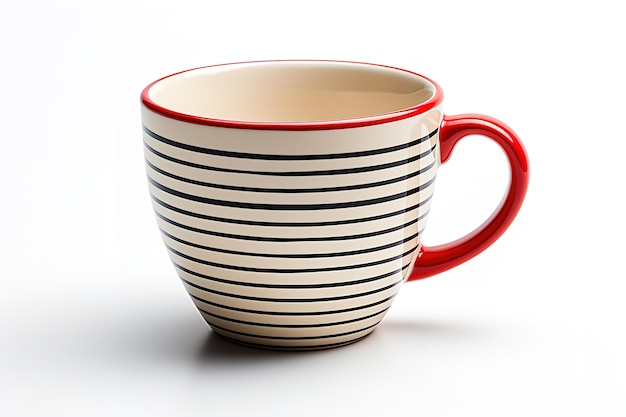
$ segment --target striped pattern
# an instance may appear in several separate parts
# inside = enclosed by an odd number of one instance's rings
[[[183,283],[202,316],[215,331],[225,337],[249,345],[285,349],[307,349],[340,346],[362,339],[381,321],[406,276],[417,249],[430,204],[437,165],[436,156],[437,129],[405,143],[365,150],[356,140],[352,151],[298,154],[298,132],[292,132],[294,143],[285,143],[286,149],[269,148],[263,153],[241,152],[241,142],[231,147],[220,136],[223,129],[206,127],[206,138],[190,140],[174,130],[148,124],[144,119],[144,147],[149,187],[159,227],[171,259]]]

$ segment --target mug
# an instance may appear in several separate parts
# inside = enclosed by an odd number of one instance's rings
[[[384,317],[401,285],[445,271],[470,259],[492,244],[509,226],[520,209],[528,185],[528,164],[525,149],[516,134],[502,122],[482,115],[445,116],[442,112],[443,91],[434,81],[411,71],[374,64],[333,61],[263,61],[210,66],[176,73],[149,84],[141,94],[144,149],[150,194],[161,234],[174,268],[202,317],[216,333],[229,340],[256,347],[292,350],[329,348],[348,344],[366,337]],[[512,173],[506,195],[491,217],[475,231],[449,244],[429,248],[421,244],[439,165],[447,161],[457,141],[468,135],[483,135],[495,141],[505,152]]]

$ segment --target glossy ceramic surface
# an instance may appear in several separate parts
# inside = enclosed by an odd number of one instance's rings
[[[339,346],[365,338],[384,317],[403,281],[427,277],[462,263],[486,248],[502,234],[518,212],[527,186],[528,170],[525,152],[515,133],[498,121],[482,116],[444,117],[441,111],[442,91],[434,82],[408,71],[368,64],[314,61],[278,61],[209,67],[176,74],[148,85],[141,96],[146,164],[151,197],[161,233],[174,267],[203,318],[219,335],[254,346],[284,349],[309,349]],[[433,196],[436,174],[441,161],[446,161],[456,142],[468,134],[482,134],[494,140],[504,148],[511,165],[512,182],[503,204],[479,230],[456,242],[436,248],[424,248],[420,242]]]

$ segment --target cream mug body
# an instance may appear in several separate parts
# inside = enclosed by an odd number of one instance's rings
[[[228,339],[253,346],[283,349],[314,349],[345,345],[367,336],[383,318],[404,281],[430,276],[464,262],[486,248],[504,232],[521,206],[528,180],[527,158],[521,142],[505,124],[484,116],[444,117],[441,108],[443,95],[437,83],[412,72],[379,65],[330,61],[268,61],[211,66],[177,73],[150,84],[142,93],[142,116],[145,157],[150,193],[159,227],[171,261],[197,309],[214,331]],[[470,134],[485,134],[503,147],[511,165],[511,183],[502,204],[477,231],[448,245],[427,249],[420,242],[432,200],[437,170],[459,139]]]

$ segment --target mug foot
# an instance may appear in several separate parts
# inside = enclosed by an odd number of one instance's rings
[[[318,343],[320,340],[314,341],[310,340],[311,343],[302,343],[302,341],[288,343],[290,341],[280,341],[269,339],[267,343],[258,341],[253,342],[248,340],[235,338],[209,324],[212,330],[219,336],[226,341],[248,347],[267,350],[282,351],[300,351],[321,350],[345,346],[355,343],[363,339],[372,333],[373,329],[365,334],[355,338],[352,338],[331,343]]]

